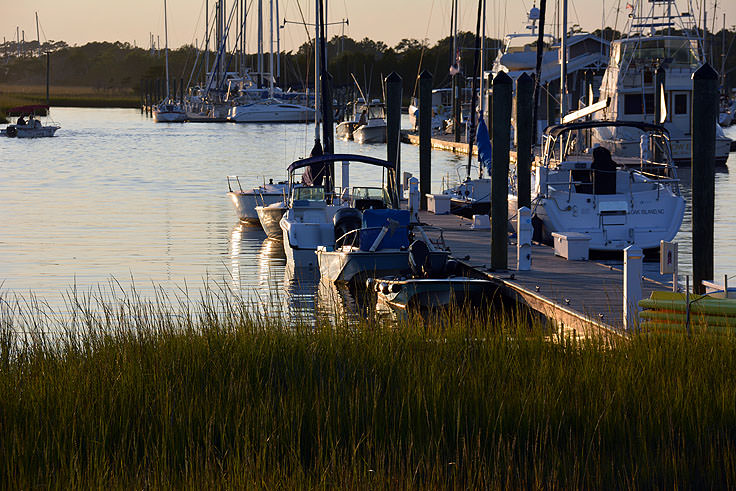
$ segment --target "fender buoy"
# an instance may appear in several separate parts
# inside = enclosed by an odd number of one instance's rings
[[[6,134],[7,136],[12,138],[17,136],[18,131],[16,126],[8,126],[6,129]]]

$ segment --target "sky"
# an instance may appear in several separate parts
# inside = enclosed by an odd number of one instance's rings
[[[130,0],[124,1],[102,0],[0,0],[0,35],[9,41],[16,38],[16,27],[25,32],[25,40],[36,39],[35,12],[39,17],[41,40],[63,40],[71,45],[97,41],[122,41],[148,48],[151,32],[164,46],[164,0]],[[451,0],[327,0],[327,15],[330,23],[348,19],[349,25],[329,26],[328,37],[343,33],[355,39],[369,38],[394,47],[402,38],[428,39],[431,45],[449,34]],[[201,41],[204,36],[204,0],[167,0],[169,44],[172,48]],[[588,32],[600,27],[605,18],[606,25],[623,29],[626,0],[569,0],[569,25],[579,24]],[[487,37],[499,37],[512,32],[523,32],[527,13],[533,4],[533,0],[487,0]],[[308,22],[314,20],[314,0],[279,0],[279,23],[283,24],[283,20],[300,21],[299,3]],[[294,50],[308,39],[304,27],[288,23],[281,31],[281,50]],[[459,30],[475,31],[477,0],[459,0]],[[720,30],[725,12],[727,26],[736,25],[736,0],[717,1],[716,31]],[[255,13],[258,0],[246,0],[249,10],[247,50],[254,53],[256,47]],[[554,17],[558,0],[547,0],[548,19]],[[268,18],[269,0],[263,0],[264,18]],[[706,0],[710,18],[715,0]],[[228,10],[236,0],[225,0]],[[264,28],[265,44],[268,39],[268,26]],[[688,2],[679,0],[681,11]],[[621,6],[621,13],[616,13],[617,4]],[[209,0],[210,10],[216,0]],[[691,0],[700,5],[702,0]]]

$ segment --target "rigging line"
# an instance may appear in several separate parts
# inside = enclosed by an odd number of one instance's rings
[[[180,78],[184,77],[186,72],[186,68],[188,64],[192,54],[188,51],[184,63],[181,70]],[[195,62],[193,66],[193,71],[196,66],[196,61],[199,57],[199,47],[195,45],[195,33],[190,40],[190,45],[194,47],[197,52]],[[195,26],[193,33],[197,32],[204,8],[204,3],[202,3],[200,9]],[[191,76],[187,84],[188,85],[191,80]]]
[[[304,17],[304,16],[299,0],[296,0],[296,1],[302,21],[303,26],[304,26],[308,41],[311,45],[311,39],[309,30],[307,26],[307,23]]]
[[[415,79],[414,86],[412,94],[412,98],[416,97],[416,92],[418,84],[419,76],[420,76],[423,59],[428,43],[428,33],[431,21],[433,9],[435,4],[435,0],[433,0],[430,8],[429,19],[427,23],[427,27],[425,31],[425,35],[422,41],[422,50],[420,54],[420,58],[417,71],[417,75]]]

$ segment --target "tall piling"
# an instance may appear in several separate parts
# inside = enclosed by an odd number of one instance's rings
[[[691,161],[692,204],[692,237],[694,292],[704,294],[706,289],[702,284],[702,280],[712,280],[714,269],[713,253],[714,249],[715,164],[715,145],[719,95],[718,74],[707,62],[693,74],[692,120]]]
[[[493,80],[493,113],[491,191],[491,270],[503,270],[508,269],[508,183],[512,98],[512,79],[504,72],[500,72]]]
[[[518,208],[525,206],[531,209],[531,177],[533,118],[533,103],[534,81],[527,73],[523,73],[516,81],[516,93],[517,157],[517,180]]]
[[[386,122],[387,160],[393,164],[395,169],[395,182],[389,184],[395,191],[396,195],[400,200],[401,195],[399,191],[400,174],[400,133],[402,90],[402,78],[397,72],[392,72],[385,78],[386,90]],[[398,202],[394,204],[398,208]]]
[[[425,70],[420,74],[419,87],[419,163],[420,175],[419,179],[420,191],[420,210],[427,210],[427,200],[426,195],[431,193],[431,133],[432,111],[432,75],[429,71]]]

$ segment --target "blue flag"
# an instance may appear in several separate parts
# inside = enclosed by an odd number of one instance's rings
[[[476,136],[478,152],[478,158],[481,165],[485,165],[490,176],[492,161],[492,147],[487,127],[481,113]]]

